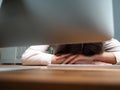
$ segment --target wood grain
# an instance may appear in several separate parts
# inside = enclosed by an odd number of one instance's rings
[[[34,68],[30,70],[11,71],[9,72],[0,72],[0,88],[3,88],[0,90],[6,90],[6,88],[9,88],[9,90],[25,90],[23,89],[36,90],[42,89],[46,90],[50,89],[62,90],[60,89],[67,90],[65,89],[74,90],[79,90],[81,89],[86,90],[91,89],[95,90],[108,89],[113,90],[120,89],[120,67],[119,65],[103,66],[95,66],[91,65],[79,66],[70,66],[72,65],[64,66],[65,65],[61,66],[58,65],[54,66],[8,66],[11,67],[15,67]],[[3,67],[2,65],[1,67]]]

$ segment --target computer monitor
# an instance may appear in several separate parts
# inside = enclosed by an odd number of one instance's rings
[[[112,0],[3,0],[1,5],[0,12],[0,47],[17,46],[35,45],[46,44],[56,44],[75,43],[80,43],[95,42],[99,42],[111,39],[114,34],[113,25],[113,15]]]

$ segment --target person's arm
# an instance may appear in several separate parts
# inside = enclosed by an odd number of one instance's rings
[[[103,65],[108,64],[116,64],[116,59],[114,54],[110,52],[104,52],[104,53],[92,56],[88,56],[80,55],[81,54],[77,55],[63,55],[56,57],[58,58],[53,58],[52,62],[50,63],[55,64],[93,64],[100,65],[105,64]]]
[[[119,41],[115,39],[111,39],[111,40],[105,42],[104,45],[104,52],[101,54],[96,55],[89,57],[90,56],[78,55],[69,55],[69,57],[67,56],[66,58],[66,56],[61,59],[61,58],[55,61],[55,59],[53,63],[59,63],[58,60],[60,60],[60,64],[61,63],[64,64],[73,64],[77,62],[84,63],[89,63],[93,64],[98,62],[101,63],[111,64],[115,64],[120,62],[120,42]]]
[[[111,40],[104,42],[104,48],[105,52],[99,55],[95,55],[93,56],[94,60],[96,60],[108,63],[115,64],[120,62],[120,42],[119,41],[115,39],[111,39]]]
[[[48,49],[49,45],[39,45],[37,46],[32,46],[27,49],[23,54],[22,57],[22,64],[25,65],[47,65],[51,63],[51,58],[55,55],[49,54],[45,51]]]
[[[111,52],[104,52],[101,54],[92,56],[93,60],[93,62],[98,62],[96,61],[100,62],[103,62],[112,64],[116,64],[117,63],[115,55]]]

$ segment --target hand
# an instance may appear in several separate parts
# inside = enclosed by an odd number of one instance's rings
[[[93,58],[91,57],[85,56],[80,54],[78,55],[72,55],[66,58],[62,64],[77,64],[75,63],[84,64],[91,64],[93,62]]]
[[[65,55],[57,56],[53,56],[52,61],[51,59],[51,64],[62,64],[63,60],[64,62],[65,60],[69,55],[70,57],[70,54],[63,54]]]
[[[70,54],[66,54],[64,55],[58,56],[54,56],[52,60],[52,64],[72,64],[79,63],[77,62],[84,64],[82,63],[87,64],[91,64],[93,60],[93,58],[91,57],[86,56],[82,55],[74,55]]]

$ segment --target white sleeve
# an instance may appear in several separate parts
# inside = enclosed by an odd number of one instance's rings
[[[119,41],[115,39],[111,39],[111,40],[105,42],[104,45],[105,51],[110,52],[111,52],[115,55],[117,63],[120,63],[120,42]]]
[[[39,45],[37,46],[32,46],[27,49],[23,54],[22,57],[22,64],[25,65],[47,65],[51,63],[51,60],[54,55],[46,53],[47,48],[48,50],[49,45]]]

